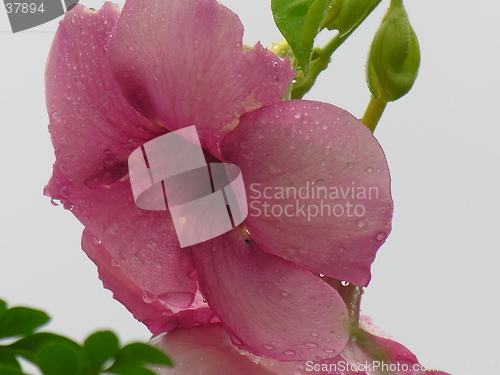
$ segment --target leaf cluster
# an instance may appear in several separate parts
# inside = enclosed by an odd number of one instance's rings
[[[20,362],[21,358],[31,363],[40,369],[41,373],[45,375],[96,375],[103,374],[136,375],[156,375],[147,367],[152,365],[163,366],[173,366],[172,361],[164,352],[145,343],[135,342],[122,347],[117,336],[112,331],[100,331],[90,334],[81,345],[66,337],[48,332],[36,332],[44,325],[49,322],[50,318],[45,312],[27,307],[15,307],[9,308],[4,301],[0,299],[0,375],[27,375],[23,370]]]

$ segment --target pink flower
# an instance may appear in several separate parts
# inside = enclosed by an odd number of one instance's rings
[[[49,55],[46,74],[46,93],[56,164],[45,194],[62,202],[84,225],[82,248],[96,264],[105,287],[155,334],[220,321],[236,346],[255,354],[286,361],[336,357],[346,346],[350,335],[346,306],[338,292],[317,274],[363,286],[369,283],[371,262],[389,233],[392,210],[389,173],[383,151],[368,129],[350,114],[329,104],[307,101],[280,101],[294,74],[288,60],[282,60],[257,44],[252,50],[242,45],[242,27],[236,15],[213,0],[128,1],[122,12],[108,2],[99,12],[77,6],[62,20]],[[236,164],[241,170],[248,194],[250,214],[243,225],[217,238],[182,250],[178,244],[169,211],[143,211],[135,205],[127,172],[127,158],[134,149],[160,135],[195,124],[208,159]]]
[[[398,375],[450,375],[444,372],[433,370],[426,370],[418,361],[414,354],[402,345],[384,336],[382,332],[371,324],[368,318],[363,318],[360,323],[358,338],[349,340],[346,349],[338,356],[332,359],[314,359],[306,361],[292,361],[284,362],[266,358],[262,358],[234,348],[226,332],[220,324],[210,324],[187,328],[181,328],[169,333],[152,339],[152,343],[170,354],[175,359],[175,368],[169,368],[157,369],[157,373],[163,375],[192,375],[196,374],[211,375],[228,375],[232,374],[247,375],[283,375],[287,374],[300,375],[381,375],[385,374]]]

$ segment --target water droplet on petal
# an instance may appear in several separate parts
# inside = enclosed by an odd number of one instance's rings
[[[189,292],[169,292],[171,293],[166,293],[159,296],[157,297],[166,303],[182,308],[186,308],[190,306],[194,299],[194,294]]]
[[[283,290],[280,294],[282,297],[286,298],[290,296],[290,294],[288,292],[284,291]]]
[[[294,116],[295,119],[299,119],[303,116],[299,113],[296,113]]]
[[[326,353],[330,353],[331,354],[335,353],[335,350],[331,349],[325,349],[324,352]]]
[[[116,268],[120,266],[118,261],[116,259],[112,259],[111,262],[111,266]]]
[[[332,151],[331,149],[332,147],[331,142],[328,142],[324,149],[323,150],[323,154],[326,155],[330,155]]]
[[[265,344],[263,346],[264,349],[269,350],[274,350],[275,348],[274,346]]]
[[[55,198],[51,198],[51,200],[50,201],[53,206],[59,206],[60,200],[59,200]]]
[[[156,296],[154,294],[148,291],[144,290],[142,294],[142,298],[144,302],[149,304],[157,300]]]
[[[358,220],[356,224],[357,224],[357,226],[361,228],[365,226],[366,222],[363,220]]]
[[[285,355],[291,356],[295,355],[295,351],[291,350],[286,350],[282,353]]]
[[[115,165],[118,157],[117,156],[113,151],[108,149],[103,152],[103,159],[104,163],[107,168],[113,168]]]
[[[157,247],[157,243],[153,240],[148,240],[147,246],[149,249],[153,249]]]
[[[349,282],[345,281],[341,281],[341,285],[345,287],[349,286],[351,284]]]
[[[379,232],[376,237],[377,242],[378,241],[381,241],[385,239],[386,237],[386,233],[384,232]]]
[[[101,244],[102,242],[99,238],[95,237],[94,236],[93,242],[96,244]]]
[[[318,337],[319,335],[319,333],[317,332],[312,332],[311,335],[313,337]]]
[[[311,342],[306,342],[304,345],[308,348],[318,348],[319,346],[318,344]]]

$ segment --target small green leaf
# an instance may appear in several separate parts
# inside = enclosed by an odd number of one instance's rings
[[[19,355],[30,361],[34,362],[36,353],[40,348],[49,344],[58,343],[70,346],[75,350],[79,350],[80,346],[73,341],[65,337],[50,333],[41,332],[29,336],[19,340],[9,346],[9,348],[16,352]]]
[[[50,318],[45,312],[25,307],[14,307],[6,311],[0,319],[0,338],[20,336],[25,336],[30,334],[38,328],[48,322]]]
[[[5,367],[0,364],[0,374],[3,375],[26,375],[25,373],[20,370],[7,367]]]
[[[71,345],[59,343],[52,343],[42,347],[37,353],[35,362],[38,366],[44,375],[79,375],[83,374],[84,365],[82,357],[82,353],[78,351]]]
[[[88,362],[93,370],[100,370],[105,362],[116,355],[119,349],[119,343],[118,339],[114,333],[109,331],[101,331],[94,333],[87,338],[83,346]]]
[[[318,33],[330,0],[271,0],[271,6],[274,19],[277,26],[289,44],[299,64],[304,72],[308,71],[313,46],[313,42]]]
[[[161,350],[147,344],[141,343],[134,343],[124,346],[116,355],[114,364],[105,372],[109,372],[119,374],[128,374],[128,372],[124,372],[121,370],[126,370],[135,367],[141,367],[145,365],[163,365],[172,366],[172,362],[168,355],[167,355]]]

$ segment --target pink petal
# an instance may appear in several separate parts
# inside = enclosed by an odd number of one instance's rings
[[[127,158],[131,151],[147,140],[167,131],[163,128],[152,124],[135,111],[125,100],[113,79],[107,61],[106,50],[109,37],[119,15],[119,7],[107,2],[102,9],[96,12],[77,4],[61,21],[49,55],[46,70],[46,98],[50,124],[49,128],[55,150],[56,161],[63,174],[78,184],[85,182],[90,186],[112,183],[127,174]]]
[[[150,293],[143,290],[124,273],[120,267],[117,267],[116,262],[100,241],[96,240],[96,236],[89,231],[85,230],[82,237],[82,248],[93,262],[97,265],[99,273],[99,277],[103,282],[104,287],[112,291],[114,298],[122,303],[134,316],[138,320],[144,323],[148,328],[154,334],[179,327],[189,327],[211,322],[214,318],[214,314],[209,307],[200,300],[189,309],[170,308],[163,302]]]
[[[334,357],[344,348],[349,334],[348,327],[347,309],[339,294],[329,285],[319,278],[287,261],[264,252],[239,227],[234,230],[214,239],[192,247],[201,290],[208,303],[220,319],[235,344],[239,347],[255,354],[287,361]]]
[[[152,0],[145,2],[141,0],[128,0],[115,29],[109,45],[109,57],[114,75],[129,103],[151,121],[162,123],[170,131],[193,125],[197,126],[203,146],[216,156],[220,156],[219,146],[223,136],[237,125],[239,116],[244,113],[280,100],[294,75],[288,60],[281,60],[272,53],[263,49],[259,44],[249,52],[242,44],[243,28],[237,16],[214,0]]]
[[[155,369],[158,374],[165,375],[265,375],[279,374],[267,370],[254,361],[248,356],[242,355],[232,344],[226,332],[220,324],[210,324],[208,325],[187,329],[179,329],[153,339],[152,343],[162,349],[172,357],[175,367],[171,368]]]
[[[226,137],[222,145],[223,159],[240,167],[245,182],[249,204],[249,214],[245,222],[253,238],[266,251],[282,257],[313,271],[358,285],[367,285],[370,279],[370,266],[374,259],[377,250],[385,240],[391,229],[392,201],[390,194],[390,179],[385,156],[379,144],[366,127],[346,111],[325,103],[292,100],[275,104],[244,115],[239,126]]]
[[[140,289],[145,303],[157,302],[164,306],[164,311],[171,310],[175,312],[192,306],[197,288],[193,262],[189,250],[180,248],[168,211],[147,211],[139,209],[134,202],[129,180],[119,181],[109,186],[100,186],[94,189],[83,186],[74,186],[55,166],[52,180],[46,188],[46,194],[61,201],[84,225],[87,230],[95,235],[95,242],[104,246],[108,254],[102,259],[105,266],[109,263],[115,267],[119,267],[119,271],[112,273],[111,277],[118,278],[120,282],[111,284],[115,293],[120,293],[121,283],[130,289],[129,285],[133,284]],[[135,299],[129,301],[124,297],[122,301],[131,310],[136,306]],[[147,320],[155,318],[141,315],[141,319]],[[155,325],[153,331],[160,328]],[[88,247],[87,252],[93,252]]]
[[[450,375],[444,372],[427,370],[420,364],[417,358],[412,352],[402,345],[386,337],[380,329],[371,324],[371,319],[362,316],[360,322],[360,326],[365,335],[364,337],[360,337],[356,340],[350,340],[341,357],[352,365],[361,364],[379,364],[378,367],[373,366],[370,371],[366,371],[370,375],[375,375],[384,374],[383,370],[388,371],[395,375]]]

